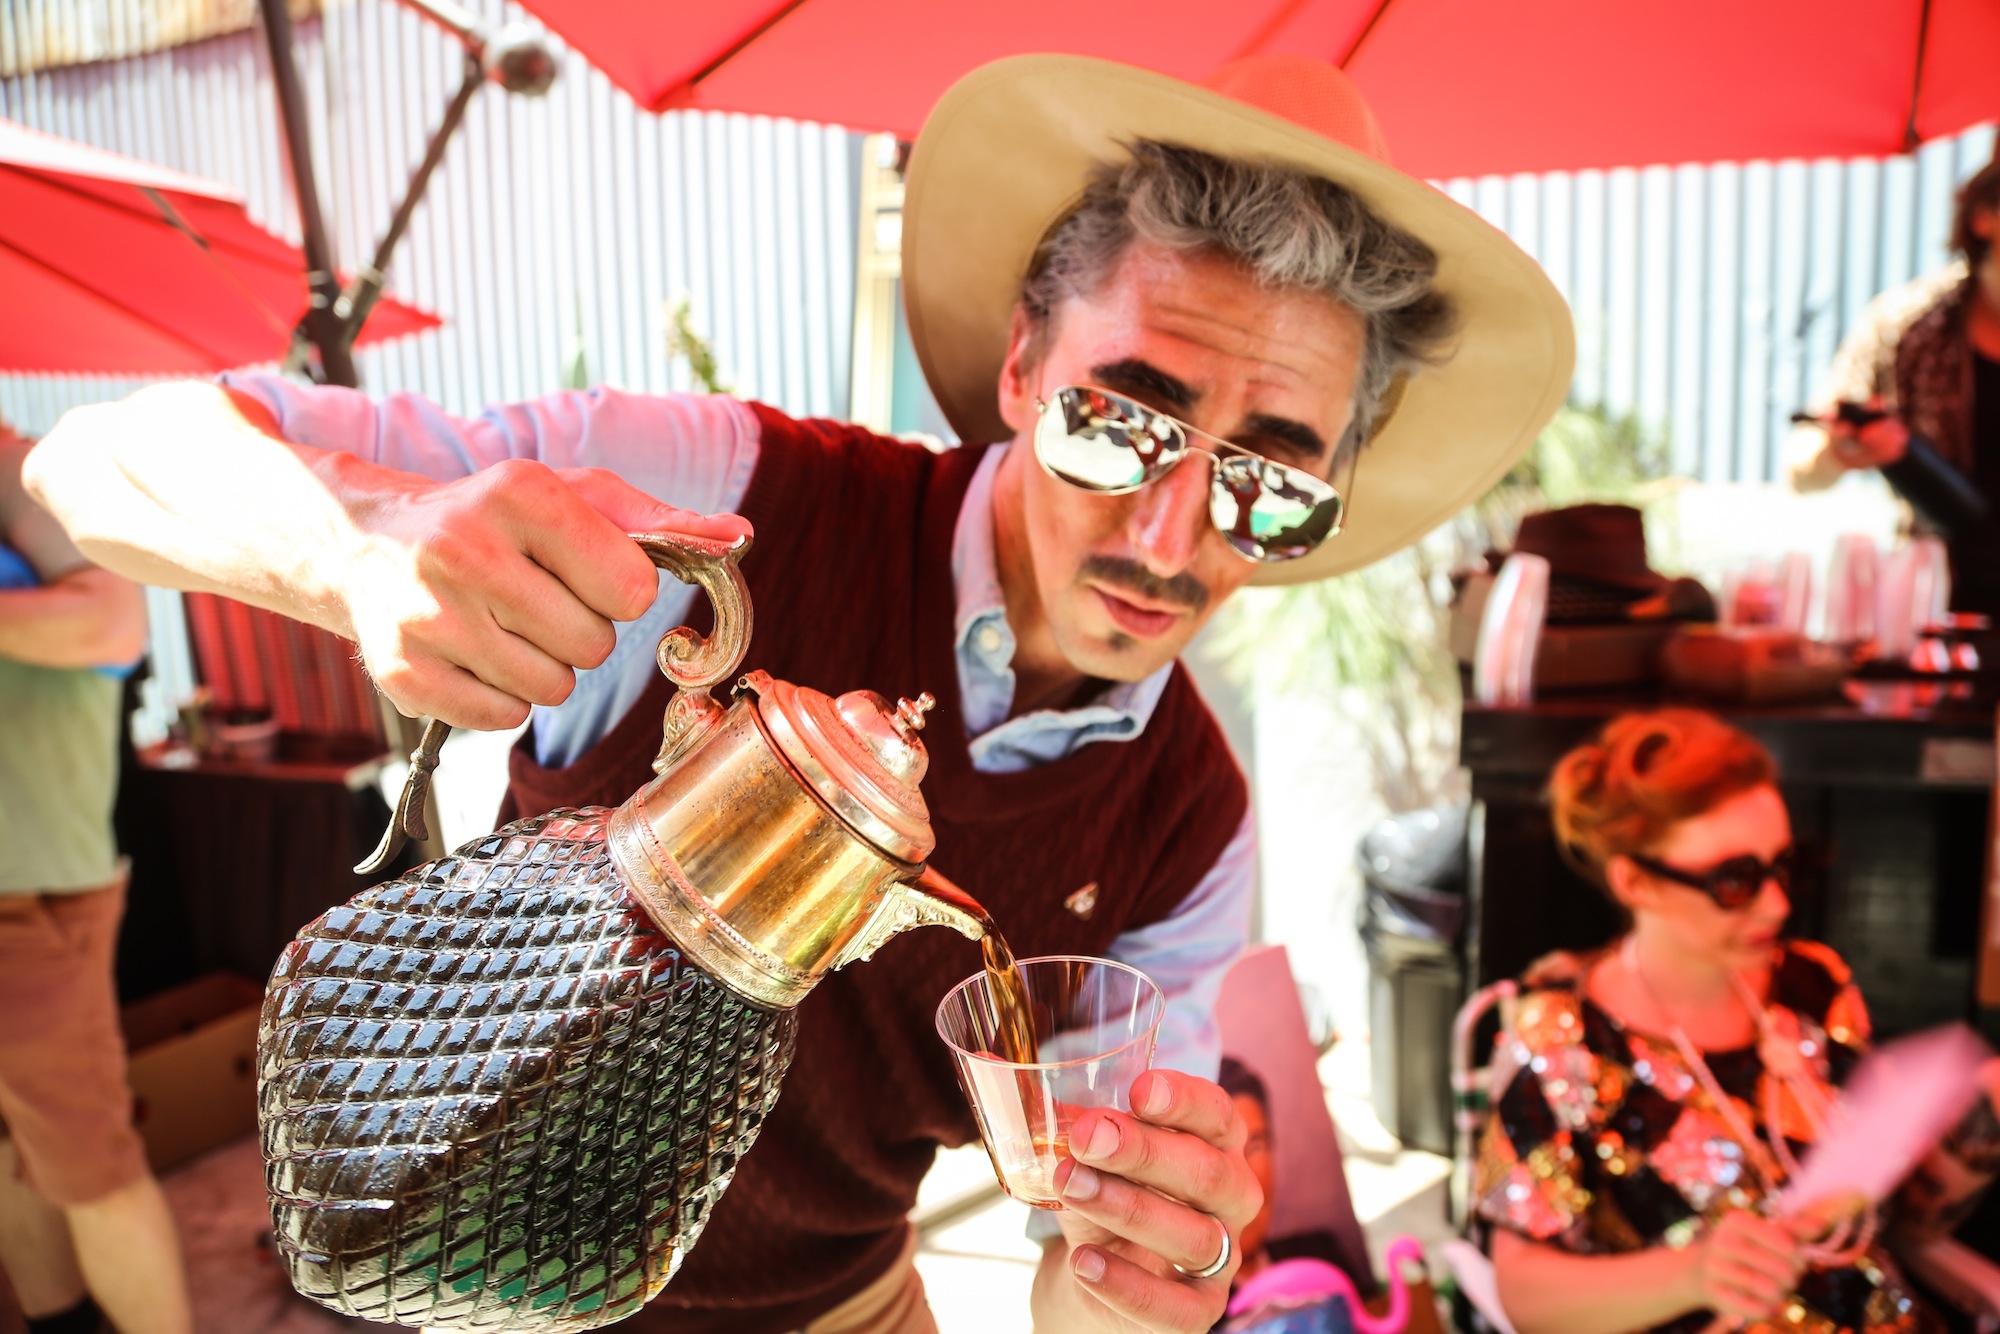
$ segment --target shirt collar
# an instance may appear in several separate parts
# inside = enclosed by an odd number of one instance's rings
[[[988,680],[996,673],[1004,674],[1008,697],[987,727],[996,726],[1011,708],[1012,678],[1011,663],[1016,641],[1006,615],[1004,595],[998,576],[993,513],[994,479],[1011,445],[1003,442],[989,447],[967,489],[955,527],[951,558],[956,603],[954,644],[962,682],[975,662],[983,666]],[[1125,724],[1115,730],[1134,736],[1145,727],[1168,682],[1174,665],[1171,661],[1140,681],[1111,683],[1104,691],[1073,710],[1039,710],[1016,721],[1034,718],[1050,724],[1076,726]],[[968,724],[979,710],[967,708]]]

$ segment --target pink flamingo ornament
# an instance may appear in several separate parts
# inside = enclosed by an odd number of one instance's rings
[[[1404,1273],[1407,1263],[1423,1264],[1424,1249],[1414,1238],[1404,1235],[1390,1241],[1385,1256],[1389,1290],[1388,1310],[1379,1317],[1368,1312],[1349,1276],[1336,1266],[1317,1259],[1295,1259],[1277,1262],[1240,1286],[1229,1302],[1227,1314],[1232,1317],[1268,1307],[1297,1307],[1339,1296],[1345,1303],[1357,1334],[1402,1334],[1408,1323],[1411,1299]]]

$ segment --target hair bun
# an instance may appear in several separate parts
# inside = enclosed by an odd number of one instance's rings
[[[1555,766],[1548,789],[1556,835],[1564,860],[1601,886],[1605,883],[1604,867],[1613,857],[1651,850],[1675,823],[1697,816],[1737,794],[1775,781],[1776,767],[1766,749],[1754,739],[1705,711],[1678,708],[1620,715],[1606,724],[1592,740],[1571,750]]]

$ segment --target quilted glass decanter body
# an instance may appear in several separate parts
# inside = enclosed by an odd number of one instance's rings
[[[260,1128],[278,1249],[297,1290],[346,1315],[442,1330],[583,1330],[627,1317],[671,1280],[773,1104],[792,1052],[795,1007],[823,972],[869,956],[889,937],[911,926],[943,923],[979,939],[986,914],[924,865],[934,842],[921,792],[923,699],[894,706],[867,690],[832,698],[751,672],[725,707],[707,689],[736,673],[751,632],[750,604],[737,564],[745,546],[651,534],[636,538],[659,566],[707,590],[717,610],[711,638],[678,629],[660,643],[660,667],[681,687],[668,707],[656,778],[621,806],[559,810],[515,822],[358,896],[308,925],[282,955],[267,990],[259,1037]],[[424,787],[447,729],[433,722],[414,761],[397,824],[421,835]]]

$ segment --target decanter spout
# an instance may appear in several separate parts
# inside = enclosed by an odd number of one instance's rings
[[[914,882],[894,884],[864,929],[856,935],[831,966],[835,969],[871,958],[887,941],[902,932],[919,926],[948,926],[974,942],[983,939],[991,928],[991,917],[979,902],[928,865]]]

